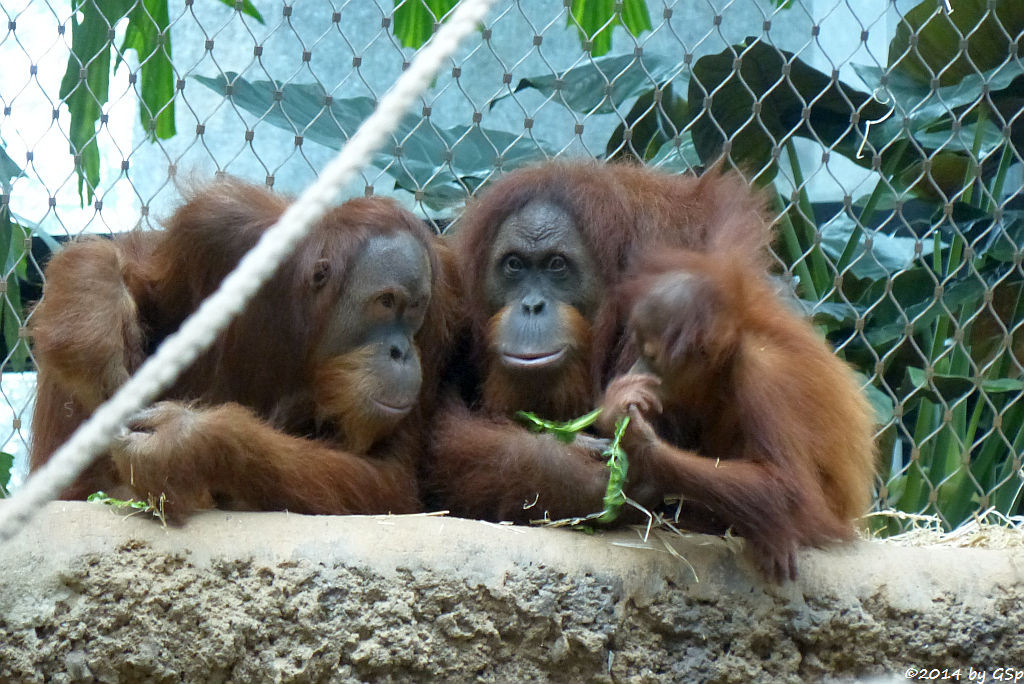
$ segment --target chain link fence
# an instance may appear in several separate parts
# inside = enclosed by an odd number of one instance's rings
[[[878,416],[877,508],[934,515],[951,528],[983,510],[1020,515],[1024,485],[1024,338],[1021,331],[1024,240],[1024,60],[1024,4],[1016,0],[600,0],[524,1],[501,3],[381,154],[346,194],[391,194],[442,228],[469,196],[500,173],[556,155],[632,159],[673,172],[699,169],[722,155],[775,198],[778,236],[775,246],[780,282],[861,377]],[[298,192],[363,119],[454,3],[444,0],[305,0],[291,4],[252,0],[11,0],[1,9],[8,26],[0,35],[0,242],[2,313],[0,429],[0,487],[23,479],[35,376],[26,327],[48,253],[76,235],[156,227],[180,200],[180,189],[226,172],[288,192]],[[875,525],[882,532],[897,532],[906,521],[884,516]]]

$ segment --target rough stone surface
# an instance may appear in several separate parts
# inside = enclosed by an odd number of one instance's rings
[[[177,530],[93,504],[52,503],[0,554],[0,681],[200,681],[204,682],[435,681],[813,681],[901,674],[910,667],[983,670],[1024,666],[1024,550],[909,548],[866,542],[826,552],[803,553],[800,580],[778,587],[764,585],[728,543],[713,537],[651,537],[645,544],[634,530],[590,536],[566,530],[517,528],[443,517],[313,517],[283,514],[204,513]]]

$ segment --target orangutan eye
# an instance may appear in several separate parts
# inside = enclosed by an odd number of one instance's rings
[[[564,257],[557,255],[551,258],[548,263],[548,270],[557,273],[561,273],[568,269],[567,263]]]
[[[524,267],[523,261],[517,256],[513,255],[509,255],[503,262],[503,268],[506,274],[512,276],[517,275]]]
[[[380,295],[379,300],[380,304],[386,309],[391,309],[395,306],[396,300],[395,295],[390,292],[386,292]]]

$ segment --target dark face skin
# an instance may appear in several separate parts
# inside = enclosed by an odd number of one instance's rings
[[[372,237],[357,257],[348,273],[332,319],[318,350],[321,360],[344,356],[353,352],[364,353],[365,374],[373,379],[368,399],[374,412],[399,415],[407,414],[416,402],[422,379],[419,357],[413,338],[422,325],[431,292],[431,266],[426,250],[416,238],[406,232]]]
[[[558,367],[565,359],[574,341],[566,323],[565,307],[571,307],[588,320],[599,301],[600,284],[594,263],[572,218],[566,211],[550,203],[535,201],[504,221],[494,241],[485,286],[485,292],[491,315],[499,316],[493,345],[502,364],[508,368],[527,372]]]

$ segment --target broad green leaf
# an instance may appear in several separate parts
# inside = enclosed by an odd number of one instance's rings
[[[911,324],[911,334],[917,334],[928,329],[937,318],[946,316],[959,307],[973,307],[980,303],[986,291],[986,285],[971,274],[951,281],[945,286],[942,297],[936,297],[933,276],[924,268],[914,268],[892,280],[890,299],[878,299],[879,303],[871,315],[869,327],[865,329],[865,335],[869,343],[876,348],[905,338],[907,323]],[[886,282],[878,282],[879,286],[887,286]],[[900,302],[896,306],[891,301]]]
[[[841,302],[831,302],[809,301],[805,299],[796,299],[805,316],[812,317],[815,323],[827,322],[840,325],[852,325],[856,320],[864,315],[865,308]]]
[[[439,23],[448,12],[457,4],[456,0],[394,0],[394,7],[393,18],[394,26],[393,31],[395,36],[403,46],[411,48],[419,48],[433,35],[435,23]]]
[[[607,158],[612,159],[625,157],[643,161],[651,160],[665,144],[678,139],[688,118],[688,107],[686,101],[674,94],[672,84],[668,83],[661,88],[650,90],[639,97],[620,125],[615,129],[606,146]]]
[[[240,2],[237,0],[219,0],[224,4],[234,8],[239,11],[254,18],[261,24],[265,23],[263,18],[259,11],[255,7],[250,0],[243,0]]]
[[[886,111],[893,111],[892,116],[870,128],[868,138],[875,148],[888,150],[882,154],[884,163],[894,168],[905,168],[910,164],[921,161],[919,153],[908,151],[903,159],[890,162],[892,141],[906,136],[907,131],[926,148],[937,140],[932,134],[947,132],[947,136],[957,138],[967,149],[973,142],[973,128],[976,124],[978,106],[991,102],[1010,129],[1011,143],[1018,149],[1024,145],[1024,119],[1018,115],[1024,104],[1024,60],[1017,60],[981,73],[974,73],[962,78],[954,85],[931,89],[930,84],[920,82],[900,70],[890,72],[873,66],[853,65],[857,73],[885,104]],[[859,135],[845,139],[835,150],[864,166],[871,165],[871,154],[864,154],[861,159],[855,158],[862,139]],[[980,156],[990,153],[996,140],[992,132],[985,130]],[[972,131],[952,134],[953,122],[958,122]],[[974,109],[968,116],[961,113],[966,107]],[[995,129],[1001,128],[997,121]]]
[[[924,148],[930,150],[944,150],[971,153],[974,142],[978,135],[978,123],[974,122],[962,127],[959,132],[954,133],[951,127],[947,125],[932,126],[925,130],[917,130],[913,132],[914,139]],[[1006,143],[1006,139],[1000,127],[990,120],[984,120],[981,125],[981,145],[978,152],[978,158],[985,158],[1002,145]]]
[[[934,0],[924,0],[903,15],[889,47],[889,65],[926,85],[935,76],[943,86],[955,84],[963,78],[998,66],[1007,60],[1008,55],[1024,56],[1024,47],[1018,39],[1024,29],[1024,4],[1018,0],[999,0],[990,11],[990,0],[950,0],[951,12],[946,13],[941,2]],[[966,38],[966,50],[961,50],[960,41]]]
[[[465,125],[442,129],[418,116],[407,115],[393,135],[394,143],[375,155],[374,164],[393,177],[400,188],[424,193],[424,200],[435,206],[445,206],[461,201],[496,169],[510,170],[555,154],[555,150],[532,138],[524,138],[506,132]],[[225,76],[215,78],[195,77],[199,82],[220,93],[227,92],[234,103],[265,122],[333,149],[339,149],[348,138],[373,111],[374,102],[366,97],[340,99],[327,97],[322,87],[316,84],[279,84],[266,81],[249,82],[229,71]]]
[[[666,141],[654,156],[648,161],[648,165],[668,171],[678,173],[690,172],[702,164],[690,131],[684,131],[678,139]]]
[[[626,100],[640,95],[671,80],[678,90],[682,89],[687,81],[685,75],[680,73],[677,62],[662,56],[646,53],[640,55],[615,55],[593,59],[558,76],[551,74],[539,75],[521,79],[515,89],[515,93],[527,89],[535,89],[548,98],[558,92],[557,99],[574,111],[586,114],[602,114],[616,112]],[[491,107],[497,102],[510,95],[503,95],[491,101]]]
[[[171,58],[171,48],[167,0],[140,0],[130,12],[122,52],[135,49],[140,65],[140,117],[143,129],[151,139],[167,139],[176,133],[173,102],[175,91],[175,78]]]
[[[1024,381],[1012,378],[999,378],[995,379],[983,381],[982,388],[985,392],[990,393],[1019,392],[1024,390]]]
[[[648,9],[644,0],[622,0],[620,12],[616,11],[617,0],[572,0],[567,25],[577,27],[581,43],[591,42],[590,54],[595,57],[605,55],[611,48],[613,30],[616,25],[623,25],[635,37],[652,28]]]
[[[931,254],[934,248],[934,241],[907,237],[894,237],[875,230],[860,227],[853,218],[843,212],[820,228],[822,249],[835,263],[846,250],[855,231],[860,233],[850,264],[850,271],[857,279],[882,280],[898,272],[921,264],[920,259]]]
[[[27,369],[28,347],[19,333],[24,324],[25,313],[21,297],[21,281],[26,275],[26,251],[25,247],[28,235],[23,227],[13,220],[9,207],[5,206],[0,209],[0,262],[3,266],[3,273],[6,277],[6,294],[0,297],[0,329],[3,335],[4,347],[0,359],[7,357],[7,362],[4,367],[4,371],[21,371]]]
[[[1019,393],[1024,390],[1024,381],[1014,378],[981,379],[970,376],[946,373],[933,373],[929,383],[925,369],[907,366],[907,375],[913,386],[919,390],[923,390],[924,395],[935,402],[943,399],[947,402],[954,401],[977,388],[988,394],[997,394],[1011,392]]]
[[[8,495],[8,488],[10,481],[14,458],[13,455],[5,452],[0,452],[0,497]]]
[[[108,0],[100,3],[81,0],[73,7],[83,16],[80,23],[77,13],[72,13],[72,49],[62,81],[59,96],[69,109],[70,117],[69,134],[72,152],[75,156],[79,195],[83,204],[92,200],[94,191],[99,182],[99,151],[96,142],[97,122],[108,99],[112,27],[125,16],[136,0]]]
[[[15,178],[24,176],[24,172],[9,156],[6,152],[4,146],[0,144],[0,187],[2,187],[5,193],[10,193],[12,186],[11,180]]]
[[[637,37],[644,32],[652,29],[649,11],[644,0],[625,0],[622,2],[621,13],[622,23],[632,36]]]
[[[570,16],[567,20],[567,26],[577,26],[581,43],[584,44],[589,40],[591,44],[590,51],[591,55],[597,57],[605,54],[610,50],[613,30],[618,21],[614,13],[615,0],[573,0],[570,11]]]
[[[729,143],[731,160],[755,171],[766,169],[758,178],[760,184],[772,180],[777,170],[773,148],[780,148],[790,135],[809,137],[829,146],[851,136],[849,131],[851,107],[860,110],[862,117],[879,118],[888,110],[882,104],[871,101],[870,96],[822,73],[790,53],[748,37],[744,44],[731,47],[719,53],[702,57],[694,64],[688,95],[693,125],[691,132],[701,159],[708,164],[720,156],[725,142]]]
[[[886,425],[891,421],[894,415],[894,405],[893,398],[888,394],[876,386],[862,373],[855,371],[854,373],[866,396],[873,409],[875,420],[875,424],[879,426]]]
[[[932,89],[928,83],[922,83],[899,71],[888,71],[879,67],[854,64],[854,69],[858,75],[879,98],[894,97],[894,103],[886,104],[878,101],[884,115],[896,104],[896,112],[892,118],[878,125],[878,132],[872,127],[872,141],[876,134],[884,145],[883,128],[897,133],[908,127],[911,131],[920,130],[935,123],[954,109],[977,102],[984,98],[981,90],[985,85],[991,94],[996,94],[1010,88],[1016,78],[1024,74],[1024,63],[1012,63],[980,73],[975,72],[952,85]],[[862,113],[861,120],[879,118]]]

